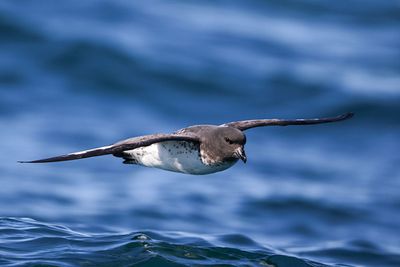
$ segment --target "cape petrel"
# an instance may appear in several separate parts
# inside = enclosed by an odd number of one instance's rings
[[[232,166],[240,159],[245,163],[247,159],[244,148],[246,141],[246,137],[244,131],[254,127],[268,126],[308,125],[341,121],[352,117],[354,113],[347,113],[336,117],[308,119],[296,119],[292,120],[278,119],[264,119],[248,120],[232,122],[219,125],[198,125],[187,127],[170,134],[155,134],[136,137],[123,140],[111,145],[38,160],[28,161],[19,161],[22,163],[41,163],[65,161],[105,155],[111,154],[124,159],[123,163],[128,164],[134,164],[158,168],[171,171],[197,175],[206,174],[222,171]]]

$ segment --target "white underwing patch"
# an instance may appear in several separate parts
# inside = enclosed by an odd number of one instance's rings
[[[75,152],[73,153],[68,154],[70,155],[81,155],[95,150],[106,149],[112,147],[111,144],[110,146],[106,146],[100,147],[93,149],[86,150],[82,151]]]

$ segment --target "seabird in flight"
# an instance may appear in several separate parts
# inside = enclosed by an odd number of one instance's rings
[[[208,174],[222,171],[234,165],[239,159],[246,163],[247,159],[244,148],[246,141],[246,137],[244,131],[254,127],[269,126],[308,125],[341,121],[352,117],[354,113],[347,113],[336,117],[305,119],[295,119],[291,120],[279,119],[260,119],[239,121],[227,123],[220,125],[198,125],[187,127],[170,134],[155,134],[136,137],[120,141],[111,145],[38,160],[28,161],[19,161],[22,163],[43,163],[73,160],[110,154],[124,159],[123,163],[128,164],[134,164],[163,169],[171,171],[197,175]]]

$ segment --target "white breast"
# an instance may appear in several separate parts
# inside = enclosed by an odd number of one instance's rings
[[[199,152],[199,145],[195,143],[183,141],[166,141],[135,149],[134,150],[124,151],[127,155],[128,153],[136,163],[145,166],[158,168],[171,171],[193,174],[208,174],[224,170],[232,166],[235,162],[228,162],[223,164],[213,165],[205,165],[201,160]]]

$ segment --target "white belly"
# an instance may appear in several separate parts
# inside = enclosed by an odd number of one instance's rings
[[[236,161],[215,165],[205,165],[201,160],[198,144],[184,141],[166,141],[135,149],[134,150],[124,151],[124,153],[129,154],[135,162],[137,164],[177,172],[193,174],[208,174],[224,170],[232,166]]]

